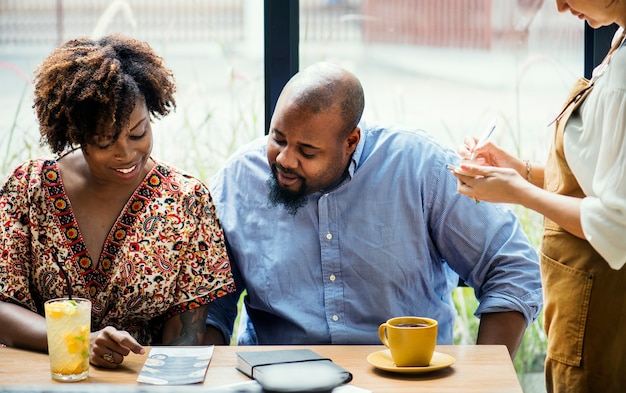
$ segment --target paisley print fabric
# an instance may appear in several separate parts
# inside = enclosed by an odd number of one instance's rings
[[[200,181],[169,166],[157,163],[131,197],[112,228],[100,256],[89,255],[73,213],[71,203],[66,194],[56,160],[31,160],[16,168],[0,192],[0,230],[2,245],[0,260],[0,300],[19,304],[43,315],[43,301],[68,295],[68,282],[73,296],[91,299],[93,306],[92,331],[111,326],[128,331],[143,345],[158,344],[160,328],[164,320],[184,311],[199,307],[235,290],[222,232],[209,191]]]

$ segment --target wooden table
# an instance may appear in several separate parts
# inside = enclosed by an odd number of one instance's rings
[[[392,393],[397,392],[439,392],[523,393],[506,347],[502,346],[463,345],[459,346],[438,346],[436,351],[453,356],[456,361],[451,367],[423,374],[402,374],[380,371],[369,364],[366,359],[370,353],[385,349],[381,346],[330,346],[261,346],[257,347],[237,346],[216,346],[204,383],[204,387],[216,387],[250,380],[235,368],[237,351],[250,351],[284,349],[309,348],[321,355],[329,358],[353,374],[352,385],[376,392]],[[115,370],[107,370],[91,367],[88,380],[70,384],[53,381],[50,377],[48,356],[44,354],[10,348],[0,348],[0,392],[27,386],[41,387],[41,391],[64,387],[71,388],[73,392],[82,387],[86,391],[90,391],[97,387],[89,384],[113,384],[120,385],[118,391],[130,391],[145,392],[150,388],[136,383],[136,378],[143,365],[147,355],[131,355],[126,358],[122,366]]]

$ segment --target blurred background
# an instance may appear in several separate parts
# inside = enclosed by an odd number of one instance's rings
[[[348,67],[360,77],[366,91],[366,117],[426,129],[451,146],[457,146],[465,135],[479,135],[493,117],[498,119],[500,142],[514,147],[528,158],[541,159],[546,155],[550,130],[547,125],[560,107],[564,94],[583,68],[583,23],[568,15],[558,15],[553,1],[531,0],[300,0],[300,67],[322,60],[333,61]],[[179,87],[177,112],[155,125],[160,129],[155,154],[208,178],[230,151],[242,142],[264,133],[263,0],[0,0],[0,131],[0,151],[8,152],[25,145],[34,149],[38,141],[37,127],[32,114],[29,82],[34,68],[54,47],[76,36],[122,32],[149,42],[174,70]],[[170,151],[172,146],[189,146],[193,150]]]
[[[543,162],[546,156],[552,129],[547,125],[555,117],[572,82],[583,73],[583,21],[557,12],[554,1],[532,0],[299,0],[299,67],[323,60],[339,63],[353,71],[362,81],[366,95],[365,118],[425,129],[445,144],[455,149],[466,135],[480,135],[494,117],[499,124],[495,140],[525,158]],[[54,47],[78,35],[100,36],[112,32],[121,32],[149,42],[175,73],[178,86],[176,112],[154,123],[155,157],[192,173],[208,183],[213,173],[239,145],[264,134],[264,0],[0,0],[0,175],[4,178],[21,160],[50,154],[40,146],[36,120],[32,108],[32,87],[30,83],[34,69]],[[542,362],[545,356],[545,340],[540,320],[529,328],[515,365],[525,392],[543,392]],[[472,292],[463,287],[455,294],[459,316],[456,337],[457,343],[473,343],[477,321],[472,315],[475,305]],[[531,240],[538,246],[541,220],[532,212],[515,208]]]

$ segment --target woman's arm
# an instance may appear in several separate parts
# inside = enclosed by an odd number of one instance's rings
[[[25,348],[45,352],[47,352],[47,331],[44,317],[38,314],[18,305],[1,301],[0,304],[0,342],[12,347]]]
[[[544,174],[545,166],[520,159],[510,154],[491,142],[475,147],[476,139],[468,136],[458,151],[461,156],[465,158],[469,157],[472,147],[478,156],[477,160],[461,162],[460,166],[461,172],[452,172],[459,180],[458,192],[480,201],[497,202],[518,204],[535,211],[550,219],[570,233],[580,238],[585,238],[582,228],[580,207],[583,199],[560,195],[544,190]]]
[[[524,161],[524,169],[521,173],[524,178],[525,176],[527,180],[534,185],[540,188],[544,188],[544,173],[545,165],[543,164],[532,163],[529,161]]]
[[[453,173],[460,180],[458,188],[459,192],[470,197],[483,201],[519,204],[537,212],[557,223],[564,229],[577,237],[584,238],[581,223],[580,206],[583,199],[556,194],[545,190],[530,183],[520,175],[516,169],[481,166],[463,163],[459,166],[464,174]]]

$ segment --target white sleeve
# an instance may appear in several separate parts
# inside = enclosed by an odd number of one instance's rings
[[[596,145],[590,149],[595,153],[587,157],[589,161],[596,159],[595,163],[587,162],[588,168],[592,168],[587,179],[579,179],[581,183],[587,183],[591,191],[581,204],[581,225],[586,238],[594,248],[609,264],[614,269],[620,269],[626,262],[626,55],[626,48],[622,47],[614,56],[604,76],[598,80],[593,93],[588,98],[592,98],[582,110],[582,120],[587,136],[580,142],[585,142],[587,146]]]

